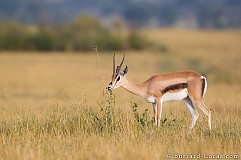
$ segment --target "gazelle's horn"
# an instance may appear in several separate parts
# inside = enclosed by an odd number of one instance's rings
[[[124,55],[122,60],[120,64],[120,70],[125,59],[125,54],[123,52],[123,56]]]
[[[122,60],[120,64],[120,66],[117,66],[115,71],[115,73],[113,69],[114,74],[112,75],[116,74],[114,75],[118,75],[121,69],[121,67],[123,63],[125,58],[125,54],[123,52],[124,55]]]
[[[114,52],[113,59],[113,76],[115,73],[115,54]]]

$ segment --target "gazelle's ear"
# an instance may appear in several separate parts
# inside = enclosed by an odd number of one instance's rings
[[[128,68],[127,65],[123,71],[123,76],[128,72]]]

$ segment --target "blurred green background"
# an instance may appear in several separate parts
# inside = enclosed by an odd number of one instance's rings
[[[198,0],[194,1],[190,0],[155,0],[147,1],[141,0],[137,1],[133,0],[117,0],[113,1],[103,0],[43,0],[39,1],[33,0],[0,0],[0,50],[28,50],[51,51],[92,51],[93,45],[98,44],[98,47],[103,50],[131,50],[156,49],[162,51],[166,50],[165,46],[160,42],[157,43],[148,41],[145,36],[139,31],[144,28],[155,28],[164,27],[198,29],[217,29],[240,28],[241,24],[241,1],[237,0]]]

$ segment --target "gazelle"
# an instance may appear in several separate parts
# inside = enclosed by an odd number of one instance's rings
[[[154,112],[154,117],[156,125],[159,126],[162,112],[162,107],[163,102],[169,101],[173,101],[182,100],[186,106],[189,110],[192,116],[192,122],[190,128],[191,129],[193,128],[199,115],[197,111],[194,106],[194,104],[199,107],[208,119],[209,128],[211,131],[211,112],[209,108],[204,104],[203,99],[207,89],[207,81],[205,77],[195,72],[191,71],[187,71],[158,75],[154,75],[144,82],[139,84],[134,83],[126,77],[128,71],[128,67],[126,66],[122,74],[120,71],[123,64],[125,57],[125,53],[122,60],[119,66],[115,67],[115,53],[113,56],[113,71],[112,80],[109,84],[107,88],[108,90],[112,90],[121,87],[134,94],[143,97],[148,103],[152,103]]]

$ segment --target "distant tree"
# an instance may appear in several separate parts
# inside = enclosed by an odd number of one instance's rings
[[[95,30],[97,31],[101,29],[101,26],[99,20],[95,18],[92,16],[84,15],[86,16],[82,16],[78,18],[76,18],[72,24],[73,29],[75,29],[77,31],[91,31]]]

